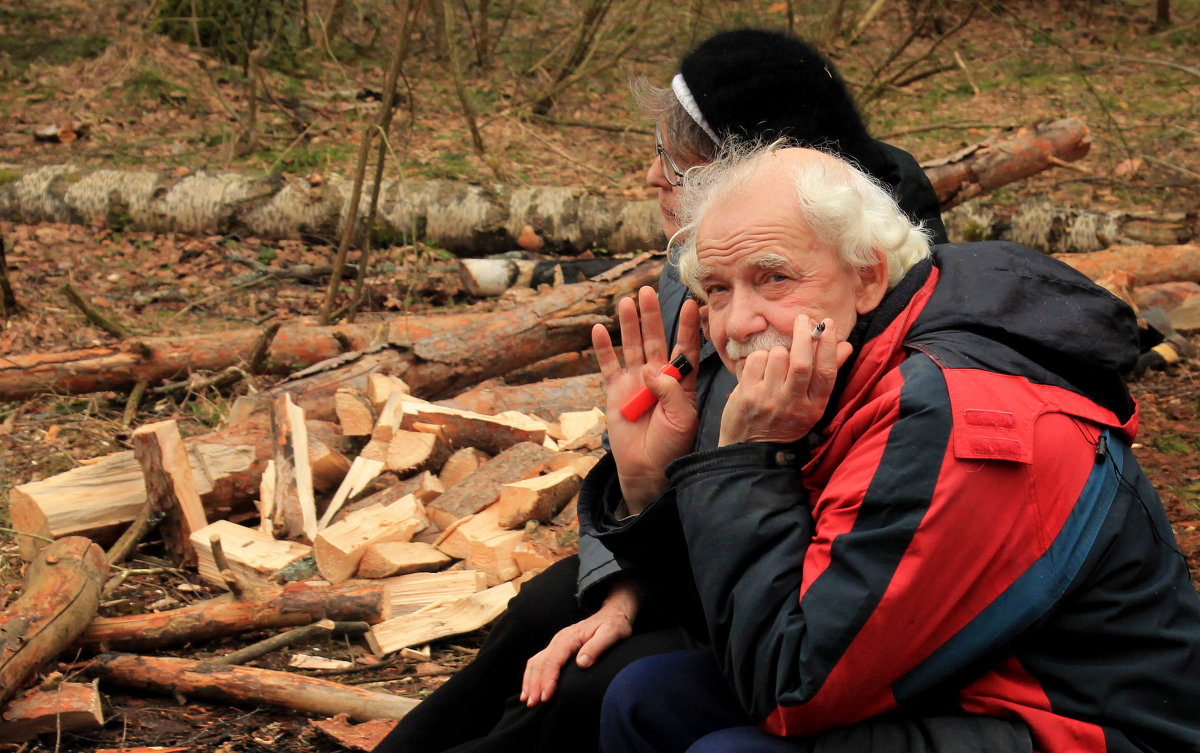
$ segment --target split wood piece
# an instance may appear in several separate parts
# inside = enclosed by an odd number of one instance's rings
[[[358,578],[377,578],[421,572],[434,572],[451,563],[452,559],[429,544],[421,542],[381,542],[367,547],[364,551],[356,573]]]
[[[1145,285],[1177,281],[1200,282],[1200,243],[1172,246],[1112,246],[1105,250],[1082,254],[1061,253],[1052,255],[1094,280],[1116,273],[1130,273],[1138,285]]]
[[[521,570],[522,575],[543,570],[561,559],[577,553],[578,530],[566,530],[553,526],[539,526],[531,531],[527,529],[523,538],[514,548],[512,552],[513,559]]]
[[[0,613],[0,708],[11,698],[22,685],[43,663],[53,660],[83,632],[95,615],[108,566],[102,549],[86,538],[73,536],[54,542],[41,551],[28,567],[21,596]]]
[[[392,394],[409,395],[411,390],[408,384],[399,377],[388,374],[377,373],[367,376],[367,385],[366,396],[376,411],[381,410]]]
[[[335,394],[335,408],[339,423],[344,434],[348,436],[369,436],[374,428],[378,415],[375,407],[364,393],[354,388],[346,387],[337,390]]]
[[[599,449],[602,445],[602,437],[607,428],[605,413],[597,407],[587,411],[568,412],[560,415],[559,425],[562,436],[559,440],[560,449],[565,451],[582,449],[591,450]]]
[[[345,713],[356,719],[400,719],[420,702],[388,693],[369,691],[335,682],[286,672],[237,666],[221,667],[194,660],[107,653],[96,656],[90,668],[102,681],[126,687],[224,702],[271,705],[303,712],[326,715]]]
[[[14,699],[5,706],[0,707],[0,743],[22,742],[44,733],[53,733],[57,731],[77,731],[99,729],[104,725],[101,696],[95,683],[64,683],[55,688],[44,690],[34,690]]]
[[[380,455],[378,444],[372,450],[372,443],[368,443],[362,454],[355,458],[346,474],[318,523],[318,531],[324,530],[329,526],[348,499],[358,494],[385,469],[384,457],[369,457],[368,455]]]
[[[16,530],[50,538],[76,534],[106,542],[114,540],[127,523],[135,519],[145,507],[147,500],[143,473],[132,451],[124,451],[88,461],[85,465],[43,480],[17,486],[10,493],[10,513]],[[195,485],[210,520],[227,518],[231,512],[246,506],[258,495],[262,469],[272,453],[268,415],[209,435],[183,440],[187,447]],[[319,434],[327,444],[335,444],[337,435],[333,426],[325,422],[309,421],[309,433]],[[23,558],[27,560],[45,544],[31,537],[21,536],[18,540]]]
[[[235,599],[228,594],[174,610],[136,615],[94,619],[72,647],[88,651],[116,649],[156,650],[189,643],[196,644],[223,637],[267,629],[301,626],[326,618],[336,621],[378,623],[393,616],[391,587],[386,581],[370,582],[351,582],[335,586],[316,581],[305,581],[253,590],[243,599]],[[403,586],[395,586],[401,593],[406,592]]]
[[[444,489],[451,487],[467,477],[492,457],[474,447],[464,447],[454,452],[443,464],[438,477]]]
[[[450,455],[450,450],[441,438],[433,434],[403,430],[396,430],[389,442],[386,457],[386,468],[402,476],[406,476],[426,470],[439,470]]]
[[[444,490],[438,478],[427,471],[405,479],[398,480],[374,493],[348,503],[342,508],[334,518],[334,522],[338,522],[351,513],[377,504],[388,505],[407,495],[412,495],[424,505],[437,498]],[[394,474],[387,474],[388,478],[395,479]]]
[[[410,429],[416,424],[425,424],[438,427],[443,436],[456,447],[472,446],[493,455],[521,442],[541,443],[546,435],[546,423],[524,414],[509,412],[491,416],[432,404],[405,401],[402,406],[403,412],[401,428]]]
[[[219,538],[230,569],[240,581],[252,587],[273,586],[276,573],[313,552],[311,547],[293,541],[277,540],[259,531],[224,520],[219,520],[192,535],[192,543],[198,555],[198,573],[205,582],[224,587],[226,583],[213,557],[211,538],[215,535]]]
[[[550,457],[545,466],[544,470],[548,472],[555,471],[565,468],[571,468],[575,474],[584,479],[592,469],[599,461],[599,456],[593,455],[586,455],[573,451],[562,451]]]
[[[438,405],[492,415],[511,410],[532,414],[546,421],[554,421],[561,413],[586,410],[605,404],[606,397],[601,375],[592,366],[585,375],[565,378],[546,378],[536,375],[533,382],[505,384],[501,379],[489,380],[451,398],[437,401]],[[579,354],[568,354],[577,358]]]
[[[498,501],[495,505],[498,523],[502,528],[511,529],[522,527],[530,520],[542,522],[550,520],[580,489],[582,479],[573,467],[568,466],[544,475],[502,485]]]
[[[967,147],[948,157],[923,164],[924,170],[940,200],[943,211],[972,198],[988,193],[1003,185],[1023,179],[1061,163],[1078,160],[1087,154],[1091,145],[1089,129],[1081,122],[1072,118],[1022,127],[1011,133],[1001,133],[983,142]]]
[[[211,664],[224,665],[239,665],[299,642],[305,642],[315,638],[329,636],[334,634],[349,635],[363,635],[371,628],[367,622],[338,622],[326,618],[310,624],[290,629],[230,653],[208,660]]]
[[[135,430],[131,437],[134,455],[142,469],[145,480],[147,497],[151,508],[163,516],[158,528],[163,534],[166,547],[176,565],[190,568],[196,565],[196,553],[190,542],[191,535],[208,524],[204,508],[196,489],[190,461],[177,425],[174,421],[164,421],[142,426]]]
[[[385,446],[391,439],[394,432],[400,425],[403,415],[403,403],[407,400],[421,403],[426,402],[395,390],[388,396],[383,404],[378,408],[378,418],[371,434],[372,440]]]
[[[397,724],[396,721],[379,719],[355,724],[351,723],[346,715],[342,714],[329,719],[317,720],[309,720],[308,724],[334,741],[340,748],[351,751],[361,751],[368,753],[377,749],[383,740]]]
[[[311,468],[309,461],[308,438],[304,420],[304,411],[293,403],[290,395],[285,394],[276,402],[272,416],[275,479],[272,511],[273,535],[277,538],[312,543],[317,533],[317,520]]]
[[[507,582],[457,601],[432,607],[413,614],[400,617],[375,625],[367,636],[368,643],[375,654],[381,656],[409,647],[469,632],[483,627],[501,615],[507,607],[508,602],[517,592],[515,585]]]
[[[293,668],[313,670],[342,670],[354,668],[354,663],[346,660],[334,659],[306,654],[292,654],[288,661],[288,666]]]
[[[473,570],[453,570],[433,573],[417,573],[383,578],[373,582],[382,584],[387,589],[392,618],[410,614],[435,605],[457,601],[487,588],[487,575]]]
[[[352,513],[339,522],[321,531],[317,536],[313,549],[319,571],[326,580],[336,584],[344,581],[353,575],[367,547],[384,541],[407,541],[430,524],[422,504],[410,495],[390,504],[370,507]]]
[[[432,521],[444,531],[456,521],[476,513],[494,503],[499,497],[501,484],[537,476],[554,453],[538,444],[522,442],[505,450],[488,461],[464,479],[449,488],[439,497],[426,507]]]
[[[273,510],[275,495],[275,483],[276,479],[273,460],[268,460],[264,469],[260,483],[260,494],[256,503],[258,507],[260,521],[258,530],[269,537],[274,538]]]
[[[466,566],[487,574],[490,585],[510,580],[520,575],[520,570],[512,556],[512,551],[523,535],[523,531],[515,531],[504,528],[498,522],[499,511],[495,505],[457,524],[437,546],[440,551],[452,557],[465,560]]]
[[[351,462],[345,455],[332,448],[322,440],[310,433],[308,437],[308,455],[311,471],[313,488],[317,491],[326,493],[337,489],[350,470]]]

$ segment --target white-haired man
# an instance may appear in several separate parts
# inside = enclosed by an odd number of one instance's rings
[[[608,389],[610,453],[589,477],[579,500],[582,524],[646,578],[695,580],[713,648],[652,656],[623,669],[605,695],[600,746],[607,752],[885,751],[1200,751],[1200,604],[1160,503],[1130,453],[1137,411],[1120,375],[1137,357],[1136,325],[1129,308],[1073,271],[1028,249],[998,242],[931,247],[885,192],[855,168],[818,150],[768,148],[723,159],[690,175],[683,199],[680,273],[704,307],[685,303],[676,350],[693,359],[699,348],[698,320],[737,380],[721,417],[717,446],[692,452],[698,422],[691,374],[678,382],[659,371],[669,358],[655,296],[649,289],[619,307],[624,369],[603,326],[592,333]],[[645,384],[658,399],[655,409],[633,422],[618,407]]]

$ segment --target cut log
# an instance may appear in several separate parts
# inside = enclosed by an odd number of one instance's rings
[[[318,569],[322,576],[332,583],[340,583],[354,574],[366,548],[373,544],[388,541],[406,541],[430,524],[422,504],[411,495],[390,504],[370,507],[352,513],[342,520],[321,531],[316,538],[314,549]]]
[[[218,536],[231,570],[242,582],[252,586],[268,586],[274,584],[276,573],[312,553],[311,547],[293,541],[277,540],[256,529],[249,528],[224,520],[219,520],[193,534],[192,541],[198,556],[198,573],[205,582],[224,587],[225,581],[213,558],[211,537]]]
[[[563,378],[544,379],[526,384],[504,384],[500,379],[490,380],[451,398],[437,401],[438,405],[492,415],[508,411],[516,411],[532,414],[546,421],[553,421],[563,412],[582,411],[604,405],[606,399],[601,374],[589,372],[583,375]],[[580,354],[568,354],[576,359],[580,358]]]
[[[24,682],[44,663],[52,660],[81,634],[95,615],[108,567],[103,550],[85,537],[67,537],[51,544],[34,559],[27,572],[21,596],[0,613],[0,708],[19,690]]]
[[[101,696],[95,683],[64,683],[55,688],[44,690],[34,690],[12,700],[7,706],[3,706],[0,718],[0,743],[22,742],[44,733],[98,729],[104,725]]]
[[[102,457],[83,466],[49,478],[15,487],[10,494],[10,511],[16,530],[52,538],[78,533],[103,542],[112,541],[143,509],[147,501],[143,473],[131,450]],[[184,440],[187,447],[195,485],[210,520],[227,518],[231,512],[249,504],[258,495],[262,469],[272,453],[267,416],[218,432]],[[28,559],[44,544],[36,539],[18,536],[22,558]],[[323,431],[330,425],[317,421],[308,423],[310,432]]]
[[[421,542],[381,542],[367,547],[364,551],[356,573],[358,578],[382,578],[390,576],[423,572],[434,572],[451,563],[452,559],[429,544]]]
[[[104,682],[121,686],[223,702],[271,705],[309,713],[328,715],[344,713],[355,719],[400,719],[420,701],[386,693],[375,692],[335,682],[285,672],[238,666],[218,666],[194,660],[109,653],[97,656],[89,669]]]
[[[272,416],[275,479],[272,511],[273,533],[276,538],[312,543],[317,531],[317,519],[308,446],[308,438],[304,420],[304,411],[293,403],[290,395],[285,394],[276,402]]]
[[[191,534],[207,525],[206,513],[196,489],[188,454],[175,421],[164,421],[143,426],[134,431],[131,438],[134,454],[143,472],[149,502],[152,509],[163,516],[158,528],[163,534],[167,550],[171,553],[176,564],[186,567],[195,567],[196,555],[190,541]]]
[[[1079,120],[1065,119],[1022,127],[1011,133],[1001,133],[985,141],[965,148],[945,158],[923,163],[923,168],[941,202],[941,208],[947,209],[967,200],[990,192],[1001,186],[1026,178],[1062,162],[1079,160],[1089,152],[1091,143],[1088,128]]]
[[[402,476],[406,476],[428,470],[436,471],[440,469],[450,454],[450,450],[441,438],[432,434],[403,430],[396,430],[387,446],[386,465],[387,469]]]
[[[377,655],[382,656],[409,647],[476,630],[491,622],[504,612],[510,599],[516,595],[517,589],[512,583],[503,583],[471,596],[448,604],[432,607],[420,612],[392,619],[374,626],[368,636],[368,643]]]
[[[1136,304],[1136,310],[1143,311],[1156,308],[1160,308],[1167,312],[1171,312],[1192,297],[1200,295],[1200,283],[1183,281],[1185,282],[1171,282],[1135,287],[1133,292]]]
[[[544,522],[550,520],[580,489],[582,478],[569,466],[543,475],[502,485],[499,498],[496,504],[497,522],[502,528],[511,529],[522,527],[530,520]]]
[[[390,577],[371,582],[382,584],[387,590],[392,617],[408,615],[435,605],[457,601],[488,588],[486,574],[471,570],[453,570],[434,573],[417,573]]]
[[[376,411],[382,410],[383,406],[387,403],[392,394],[398,394],[402,396],[411,394],[411,390],[408,384],[401,378],[388,374],[375,373],[368,376],[366,396]]]
[[[488,584],[493,585],[511,580],[519,576],[521,571],[512,556],[513,549],[523,536],[523,532],[510,530],[500,526],[498,520],[499,510],[493,506],[460,522],[436,545],[439,550],[452,557],[465,560],[465,566],[488,575]]]
[[[365,394],[355,388],[345,387],[337,390],[335,394],[335,410],[343,433],[347,436],[369,436],[373,430],[377,417],[377,410]]]
[[[430,518],[443,531],[456,521],[476,513],[494,503],[499,497],[501,484],[520,480],[538,475],[548,460],[554,453],[538,444],[523,442],[507,449],[484,464],[466,478],[449,488],[427,507]]]
[[[493,455],[522,442],[541,443],[546,435],[546,423],[523,414],[509,412],[492,416],[421,402],[405,401],[402,405],[401,428],[410,429],[419,423],[438,427],[442,436],[457,448],[471,446]]]
[[[1137,285],[1146,285],[1176,281],[1200,282],[1200,243],[1174,246],[1114,246],[1105,250],[1082,254],[1054,254],[1053,256],[1094,280],[1116,273],[1127,273],[1132,275]]]
[[[454,452],[443,465],[438,477],[444,489],[452,487],[464,479],[489,460],[491,456],[473,447],[464,447]]]
[[[317,580],[265,587],[254,591],[244,599],[234,599],[229,594],[173,610],[136,615],[94,619],[72,647],[88,651],[116,649],[154,650],[191,643],[198,644],[218,638],[266,629],[301,626],[322,619],[376,623],[392,618],[392,588],[385,582],[348,582],[335,587]],[[401,593],[405,593],[403,586],[396,586]]]
[[[330,447],[317,437],[310,433],[308,437],[308,456],[313,488],[318,491],[327,492],[337,489],[350,470],[351,462],[346,456]]]

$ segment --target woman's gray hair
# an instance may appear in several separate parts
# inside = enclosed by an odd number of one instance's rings
[[[883,186],[865,172],[834,154],[823,152],[828,158],[806,160],[790,165],[788,175],[794,188],[796,207],[801,217],[820,239],[837,247],[845,263],[857,268],[873,266],[882,258],[887,264],[888,289],[893,288],[914,265],[930,256],[930,236],[920,224],[914,225]],[[682,280],[700,300],[705,300],[697,285],[704,272],[696,255],[696,229],[707,212],[743,190],[770,162],[775,153],[788,146],[786,139],[767,144],[730,144],[712,163],[689,168],[677,210],[681,226],[670,242],[672,249],[678,249],[677,262]]]
[[[669,146],[668,152],[679,162],[692,163],[709,162],[718,155],[717,145],[681,104],[673,90],[656,86],[643,76],[631,80],[629,86],[639,108],[652,122],[657,122],[668,136]]]

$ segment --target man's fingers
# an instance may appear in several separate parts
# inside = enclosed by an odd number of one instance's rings
[[[597,363],[606,382],[610,381],[621,373],[621,365],[613,347],[610,334],[602,324],[595,324],[591,332],[592,343],[597,357]]]
[[[641,312],[641,332],[646,362],[653,365],[661,364],[666,362],[665,336],[657,294],[651,286],[644,286],[638,290],[638,299]]]

